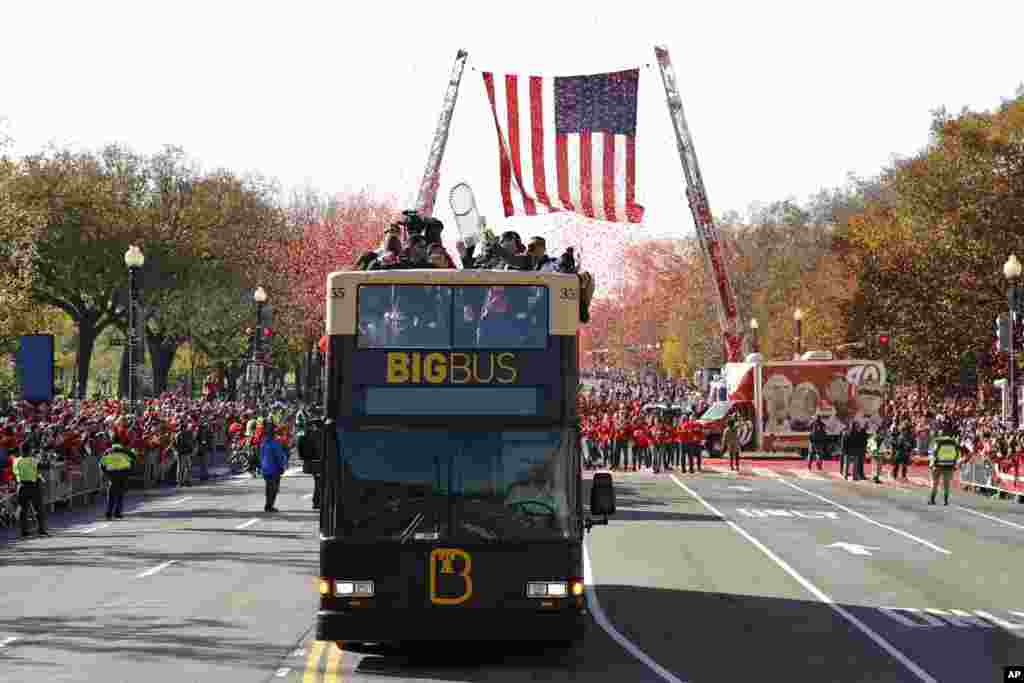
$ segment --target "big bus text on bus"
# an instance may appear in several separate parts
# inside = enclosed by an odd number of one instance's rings
[[[590,514],[585,512],[576,397],[578,388],[577,333],[580,317],[580,278],[569,274],[511,271],[438,269],[343,272],[329,276],[321,521],[320,592],[317,639],[338,641],[495,640],[525,639],[570,642],[582,637],[584,618],[583,537],[593,524],[606,523],[615,506],[609,473],[597,473],[589,489]]]

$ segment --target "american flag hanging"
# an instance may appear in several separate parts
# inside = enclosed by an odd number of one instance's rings
[[[639,69],[618,72],[568,77],[522,77],[512,74],[496,77],[492,72],[483,72],[484,83],[494,116],[499,141],[500,183],[505,216],[541,214],[562,211],[575,212],[598,220],[641,223],[644,209],[635,202],[637,100]]]

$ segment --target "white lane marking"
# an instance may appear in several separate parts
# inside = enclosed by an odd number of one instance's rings
[[[672,475],[674,482],[714,514],[722,518],[725,523],[750,542],[761,551],[821,602],[827,605],[863,633],[880,647],[902,664],[920,680],[925,683],[938,683],[935,679],[907,656],[897,649],[884,638],[869,627],[798,573],[763,544],[738,525],[728,519],[696,493]]]
[[[584,571],[584,582],[587,600],[591,613],[595,620],[607,634],[628,652],[669,683],[684,683],[683,681],[657,663],[646,654],[635,644],[619,632],[610,622],[600,605],[595,589],[592,569],[586,543],[583,547]],[[675,475],[670,476],[675,480]]]
[[[1014,528],[1024,530],[1024,525],[1022,525],[1011,522],[983,513],[971,509],[956,505],[957,508],[964,511]]]
[[[824,547],[829,548],[840,548],[852,554],[857,555],[872,556],[872,550],[879,550],[880,548],[876,547],[864,546],[857,544],[845,542],[837,542]]]
[[[103,523],[81,530],[81,533],[86,534],[92,533],[96,531],[104,529],[111,526],[111,523]]]
[[[926,608],[926,612],[936,615],[943,618],[954,626],[959,627],[965,627],[994,628],[993,625],[965,611],[956,609],[951,609],[949,615],[943,610],[932,608]]]
[[[797,477],[803,479],[821,481],[825,481],[824,477],[815,474],[808,470],[805,470],[796,468],[794,469],[789,469],[789,473],[790,472]]]
[[[985,611],[979,610],[975,610],[975,614],[985,618],[991,621],[997,625],[1009,630],[1024,628],[1024,624],[1018,624],[1001,619]]]
[[[825,518],[835,520],[839,519],[838,513],[831,511],[803,511],[791,510],[792,513],[798,517],[809,519],[820,519]]]
[[[838,520],[838,513],[831,511],[808,511],[788,510],[766,509],[744,508],[737,508],[737,511],[745,516],[755,518],[782,517],[795,517],[807,519],[829,519]]]
[[[784,480],[779,480],[784,484],[847,512],[869,523],[905,537],[928,547],[940,553],[948,555],[953,554],[950,550],[943,548],[900,529],[882,523],[872,519],[863,514],[841,504],[802,488],[799,486]]]
[[[908,477],[908,480],[914,483],[922,486],[926,486],[930,487],[932,483],[930,480],[920,477],[915,476],[911,477]]]
[[[307,500],[312,498],[314,494],[313,493],[309,493],[302,496],[303,501],[304,500]]]
[[[240,530],[245,529],[259,522],[261,520],[258,518],[253,518],[235,527],[236,530]]]
[[[290,673],[291,669],[286,667],[282,667],[277,670],[274,675],[279,678],[284,678]]]
[[[176,560],[170,560],[137,575],[136,578],[144,578],[155,574],[177,562]]]
[[[765,468],[757,467],[752,467],[752,471],[756,474],[760,476],[768,477],[779,478],[779,474],[773,470]]]
[[[18,637],[7,637],[0,641],[0,647],[4,647],[18,640]]]
[[[734,485],[726,488],[743,492],[750,492],[754,491],[754,489],[746,486]]]
[[[892,619],[905,626],[915,628],[921,628],[944,627],[948,624],[939,619],[916,608],[881,607],[877,609]],[[900,612],[913,614],[921,619],[924,623],[920,623],[912,620],[900,614]]]
[[[721,474],[731,474],[735,471],[726,468],[714,465],[704,465],[704,469],[713,472]]]
[[[187,496],[176,500],[164,502],[159,502],[155,505],[178,505],[192,499],[192,496]]]

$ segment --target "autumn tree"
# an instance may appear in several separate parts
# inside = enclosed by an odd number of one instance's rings
[[[963,112],[955,117],[942,110],[935,113],[930,144],[918,154],[893,166],[883,176],[889,194],[874,201],[862,212],[849,218],[843,232],[844,258],[857,277],[860,292],[848,311],[849,318],[862,328],[865,337],[878,328],[892,331],[892,364],[901,379],[918,382],[938,391],[956,383],[961,355],[968,350],[983,354],[991,348],[993,320],[1005,310],[1007,285],[1001,267],[1010,253],[1024,254],[1024,97],[1017,97],[991,112]],[[982,381],[992,379],[991,369],[982,368]]]
[[[386,225],[397,218],[396,200],[392,197],[377,197],[366,191],[323,198],[307,190],[294,201],[289,213],[289,236],[272,256],[275,272],[273,283],[282,325],[289,330],[288,348],[301,355],[301,364],[306,370],[304,379],[309,382],[315,346],[325,329],[327,279],[330,273],[351,268],[362,254],[379,246]]]
[[[30,296],[31,272],[33,246],[45,223],[44,213],[36,209],[22,206],[15,200],[13,183],[17,175],[17,164],[4,154],[9,141],[0,134],[0,352],[13,353],[22,334],[49,331],[54,318],[52,309],[34,303]]]

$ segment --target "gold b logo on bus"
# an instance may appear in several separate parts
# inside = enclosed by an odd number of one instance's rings
[[[510,352],[492,353],[434,352],[429,353],[413,352],[387,352],[387,384],[512,384],[518,379],[515,354]]]
[[[431,551],[429,571],[430,577],[430,599],[433,604],[444,605],[457,605],[469,600],[473,591],[471,572],[472,565],[470,555],[464,550],[453,548],[436,548]],[[451,594],[461,590],[461,594]]]

